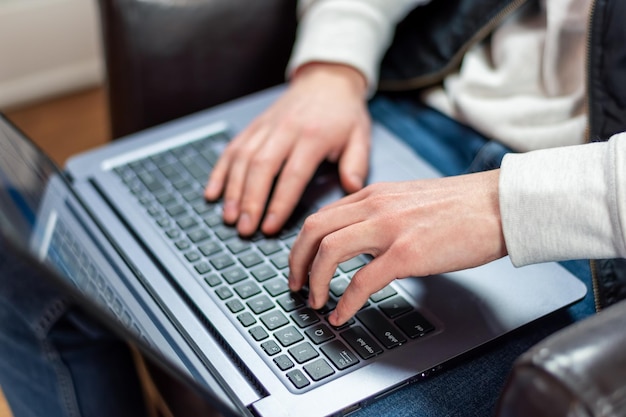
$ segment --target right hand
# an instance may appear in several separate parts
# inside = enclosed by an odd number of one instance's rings
[[[299,200],[304,189],[321,162],[327,160],[339,163],[339,174],[342,185],[347,192],[354,192],[362,188],[367,174],[370,145],[370,119],[366,104],[366,82],[361,73],[351,67],[339,64],[311,63],[298,68],[286,92],[230,143],[211,173],[204,195],[209,200],[215,200],[223,196],[223,216],[226,223],[235,224],[241,235],[251,235],[261,226],[261,231],[267,234],[273,234],[279,231],[290,215]],[[271,186],[277,178],[273,192]]]

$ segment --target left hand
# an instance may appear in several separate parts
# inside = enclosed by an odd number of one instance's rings
[[[327,301],[330,281],[339,263],[363,253],[371,254],[374,259],[355,274],[328,321],[335,327],[346,322],[364,305],[370,295],[381,289],[396,278],[433,275],[478,266],[499,258],[507,254],[501,225],[498,195],[499,170],[495,170],[462,176],[371,185],[324,208],[307,218],[290,254],[290,289],[297,292],[309,280],[309,303],[312,308],[321,308]]]

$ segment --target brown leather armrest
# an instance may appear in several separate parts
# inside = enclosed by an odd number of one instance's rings
[[[539,417],[626,416],[626,302],[621,302],[585,320],[568,327],[545,339],[520,357],[515,363],[500,399],[497,416],[502,417]]]

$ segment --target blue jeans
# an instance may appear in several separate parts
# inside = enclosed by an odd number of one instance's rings
[[[19,264],[9,258],[0,244],[0,384],[16,417],[31,416],[59,417],[64,416],[145,416],[143,399],[132,358],[125,344],[79,311],[74,309],[59,294],[36,277],[25,274]],[[467,356],[437,376],[405,387],[357,412],[355,416],[491,416],[502,386],[515,358],[543,338],[561,328],[594,312],[591,289],[583,301],[564,311],[521,329]],[[502,157],[508,150],[500,144],[486,139],[476,132],[410,99],[394,99],[379,97],[371,102],[372,117],[403,139],[444,174],[452,175],[498,167]],[[590,271],[586,261],[572,261],[564,264],[590,287]]]
[[[61,296],[57,290],[23,265],[6,251],[0,241],[0,385],[15,417],[36,416],[56,417],[107,416],[140,417],[146,415],[142,391],[129,348],[125,343],[77,309]]]

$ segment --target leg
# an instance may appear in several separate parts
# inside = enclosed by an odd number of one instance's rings
[[[57,291],[30,269],[20,264],[20,259],[12,258],[0,246],[0,384],[15,416],[86,416],[99,415],[122,416],[141,416],[145,414],[142,392],[129,349],[122,341],[68,303]]]

